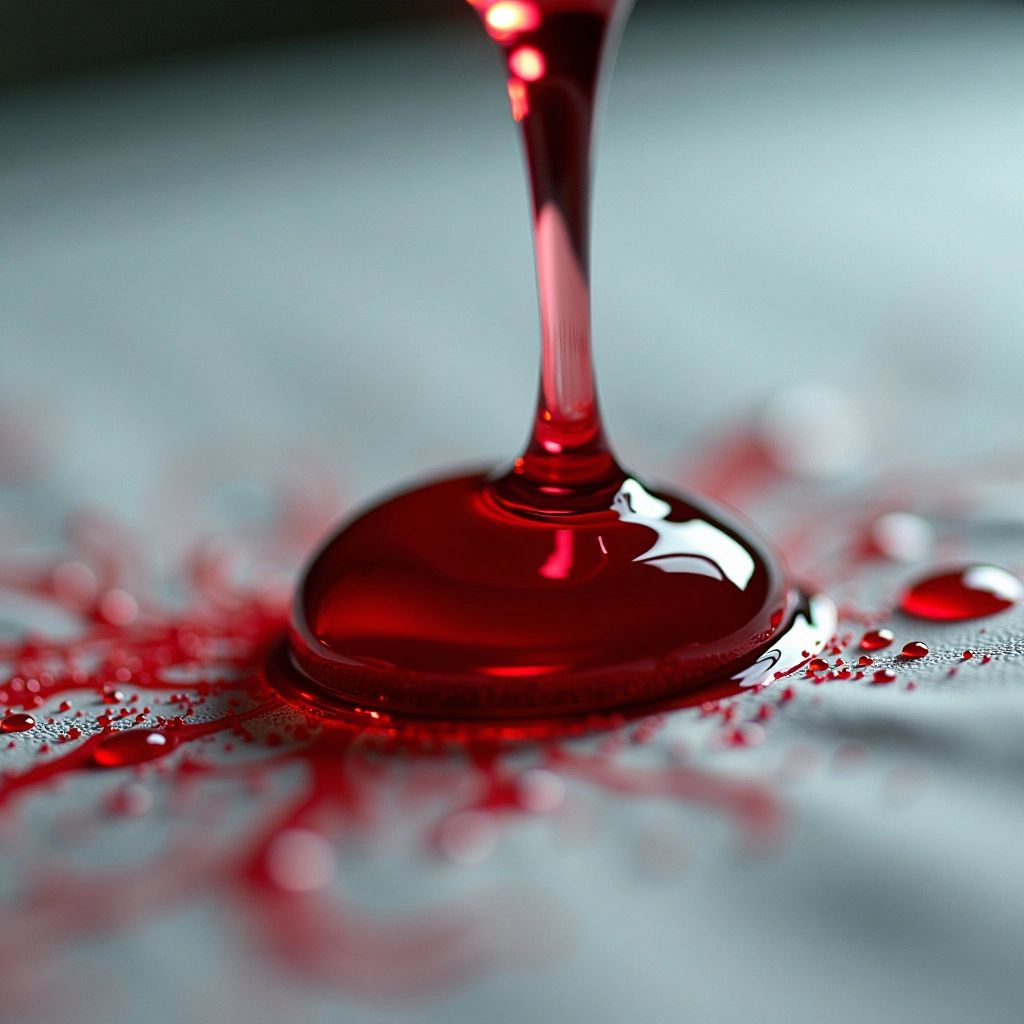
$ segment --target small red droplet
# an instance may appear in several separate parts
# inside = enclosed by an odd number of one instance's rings
[[[964,660],[969,660],[974,657],[973,651],[969,650],[965,650],[962,655]]]
[[[891,669],[879,669],[872,675],[873,683],[878,684],[888,684],[893,682],[897,677],[897,673]]]
[[[7,733],[12,733],[28,731],[36,725],[36,721],[32,716],[22,713],[12,714],[0,719],[0,731]]]
[[[906,644],[902,649],[901,653],[904,658],[911,659],[919,659],[924,657],[929,654],[929,649],[923,642],[914,641]]]
[[[821,658],[813,658],[808,663],[808,670],[815,672],[819,672],[828,671],[829,665],[827,661]]]
[[[891,645],[896,637],[891,630],[882,627],[881,629],[873,630],[866,632],[861,639],[860,644],[861,649],[871,651],[883,649]]]
[[[177,740],[172,736],[155,729],[133,729],[114,733],[99,745],[93,753],[93,758],[96,764],[103,767],[118,767],[142,763],[163,756],[171,751],[177,744]]]
[[[732,729],[725,734],[724,739],[725,744],[732,747],[750,747],[759,745],[765,739],[765,730],[754,723],[743,728]]]
[[[873,664],[873,659],[866,655],[861,655],[858,660],[858,665],[862,667],[866,667]]]

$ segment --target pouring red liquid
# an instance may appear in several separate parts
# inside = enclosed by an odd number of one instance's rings
[[[469,0],[503,54],[512,114],[522,133],[532,205],[542,342],[539,402],[526,450],[508,467],[449,478],[410,490],[369,509],[327,542],[308,568],[297,593],[288,642],[270,659],[268,679],[288,701],[334,720],[389,732],[465,737],[486,734],[508,739],[549,735],[606,723],[611,719],[724,695],[783,674],[814,653],[830,634],[835,614],[823,598],[808,602],[793,588],[773,550],[748,526],[702,501],[651,487],[619,466],[601,421],[592,366],[589,255],[592,140],[602,87],[632,0]]]

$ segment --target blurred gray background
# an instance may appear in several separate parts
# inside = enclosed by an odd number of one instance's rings
[[[0,394],[18,408],[45,394],[46,420],[72,493],[134,502],[136,488],[170,445],[199,445],[224,432],[317,441],[359,493],[442,460],[506,457],[524,439],[537,362],[534,290],[524,189],[496,57],[468,9],[455,13],[278,42],[176,54],[76,76],[22,82],[0,96],[0,324],[4,357]],[[955,458],[1019,433],[1022,231],[1024,13],[1013,3],[679,7],[641,2],[625,39],[610,99],[597,179],[594,275],[599,378],[613,434],[627,458],[665,465],[700,434],[747,415],[788,384],[831,389],[872,412],[849,429],[872,432],[876,458],[934,452]]]

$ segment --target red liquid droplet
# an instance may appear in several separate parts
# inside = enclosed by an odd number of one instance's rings
[[[36,725],[36,721],[32,716],[22,713],[15,713],[0,719],[0,732],[9,733],[15,733],[27,731],[31,729]]]
[[[829,666],[828,662],[824,659],[820,658],[813,658],[808,663],[808,669],[813,672],[822,672],[828,670]]]
[[[897,677],[897,673],[891,669],[878,669],[873,675],[872,679],[875,684],[885,684],[892,683]]]
[[[858,665],[862,667],[866,667],[873,664],[873,659],[867,655],[863,655],[858,658]]]
[[[161,757],[173,750],[177,743],[173,736],[153,729],[133,729],[112,734],[98,745],[93,752],[93,758],[96,764],[103,767],[120,767],[138,764]]]
[[[793,616],[787,589],[771,558],[738,530],[674,496],[653,495],[628,480],[628,493],[606,510],[534,519],[503,507],[487,477],[466,477],[411,491],[371,511],[336,537],[309,569],[300,594],[290,645],[301,704],[354,706],[364,717],[400,715],[416,718],[508,719],[510,732],[518,720],[597,712],[663,698],[714,681],[724,695],[742,687],[736,673],[785,634]],[[665,519],[639,516],[653,502]]]
[[[908,642],[902,649],[901,653],[904,658],[911,659],[919,659],[924,657],[929,654],[929,649],[923,642]]]
[[[908,615],[935,621],[959,621],[989,616],[1013,607],[1024,597],[1024,586],[1019,579],[1005,570],[990,565],[972,565],[964,568],[930,576],[915,583],[902,594],[899,608]]]
[[[507,473],[445,479],[379,504],[331,540],[308,569],[295,605],[288,654],[278,653],[268,668],[270,683],[297,706],[368,727],[458,731],[484,723],[505,738],[561,731],[566,720],[645,708],[663,701],[691,702],[735,691],[753,682],[754,665],[767,672],[797,665],[799,656],[782,664],[782,643],[802,616],[776,556],[747,528],[684,497],[648,490],[619,467],[607,443],[598,408],[591,356],[589,249],[591,134],[604,65],[631,4],[625,0],[539,0],[530,4],[471,0],[490,35],[502,46],[514,116],[521,128],[531,190],[542,336],[541,387],[530,442]],[[818,650],[828,628],[807,633],[797,649]]]
[[[872,630],[865,633],[860,642],[860,646],[862,650],[873,651],[883,649],[891,645],[895,639],[895,634],[889,629],[881,628],[883,629]]]

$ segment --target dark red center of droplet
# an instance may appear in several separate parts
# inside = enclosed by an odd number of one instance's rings
[[[860,648],[863,650],[873,651],[883,649],[889,646],[894,642],[895,636],[893,632],[889,629],[881,628],[882,629],[871,630],[865,633],[860,642]]]
[[[96,764],[103,767],[118,767],[138,764],[161,757],[170,752],[176,745],[176,740],[173,736],[154,729],[135,729],[113,734],[102,742],[93,753],[93,758]]]
[[[15,733],[27,731],[31,729],[36,725],[36,721],[32,716],[22,713],[15,713],[0,719],[0,731],[7,733]]]
[[[1005,610],[1017,604],[1024,595],[1024,586],[1018,578],[1005,570],[991,565],[972,565],[929,576],[916,582],[906,589],[900,598],[900,610],[909,615],[935,621],[959,621],[989,616]]]

